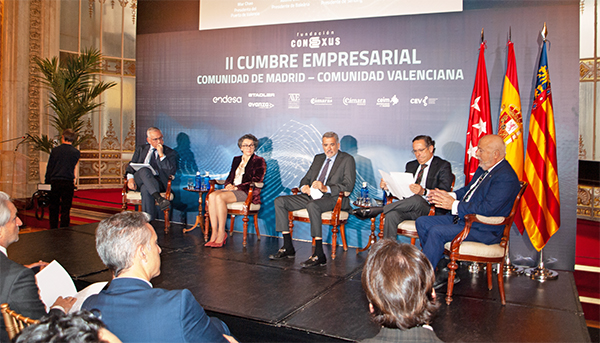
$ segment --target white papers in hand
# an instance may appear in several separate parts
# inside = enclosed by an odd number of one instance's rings
[[[310,195],[313,200],[317,200],[321,198],[323,195],[323,194],[319,189],[311,187],[310,190]]]
[[[73,312],[78,311],[86,298],[91,295],[99,293],[108,282],[97,282],[87,287],[78,293],[74,284],[70,276],[60,263],[55,260],[36,274],[36,282],[40,292],[40,298],[46,307],[47,312],[59,296],[66,297],[75,297],[77,300],[69,312]]]
[[[137,171],[142,168],[149,168],[154,175],[158,174],[156,172],[150,164],[138,163],[130,163],[130,166],[136,171]]]
[[[410,189],[410,184],[414,183],[413,176],[411,173],[394,172],[388,173],[380,169],[379,171],[383,179],[386,183],[389,189],[394,196],[404,198],[411,197],[414,193]]]

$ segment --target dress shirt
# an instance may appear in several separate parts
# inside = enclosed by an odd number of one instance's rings
[[[452,205],[451,215],[457,215],[458,213],[458,206],[460,202],[461,201],[455,200]],[[499,161],[493,166],[487,170],[487,174],[485,176],[489,175],[489,174],[498,164],[504,160],[505,159],[503,159]],[[482,183],[480,182],[474,182],[471,187],[476,187]],[[456,194],[453,192],[448,193],[455,199],[456,199]],[[473,193],[476,191],[475,189]]]

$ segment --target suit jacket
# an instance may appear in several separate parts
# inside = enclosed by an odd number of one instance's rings
[[[247,195],[251,183],[256,182],[263,182],[266,170],[266,161],[261,157],[253,154],[246,165],[242,179],[242,183],[237,186],[239,190],[244,191]],[[235,176],[235,172],[242,160],[242,156],[236,156],[233,160],[230,172],[226,180],[225,185],[229,184],[233,184]],[[257,204],[261,204],[260,195],[261,188],[254,188],[252,203]]]
[[[349,154],[338,150],[338,154],[326,180],[325,185],[331,188],[331,196],[337,197],[340,191],[347,192],[352,192],[356,177],[355,159]],[[305,185],[311,186],[313,182],[317,180],[319,175],[320,170],[327,158],[324,152],[315,156],[311,165],[307,173],[302,179],[300,183],[300,188]],[[343,198],[342,207],[346,210],[351,209],[348,197]]]
[[[222,327],[211,320],[189,290],[168,290],[152,287],[144,281],[136,278],[114,278],[108,288],[95,295],[90,296],[82,305],[82,309],[92,310],[97,308],[101,313],[101,318],[109,330],[125,343],[134,342],[227,342],[223,335],[224,331]]]
[[[427,174],[426,184],[426,188],[430,190],[437,188],[447,191],[451,191],[454,178],[451,168],[451,164],[448,162],[436,156],[434,156],[429,167],[429,170]],[[414,177],[420,166],[419,162],[416,159],[407,163],[405,168],[406,172],[412,173]],[[448,212],[447,210],[436,208],[436,214],[444,214]]]
[[[506,160],[502,160],[499,164],[492,169],[472,195],[468,202],[460,201],[458,207],[458,215],[462,220],[466,214],[479,214],[485,216],[508,216],[512,208],[515,199],[520,189],[519,179],[511,166]],[[476,171],[470,183],[466,186],[454,192],[458,200],[462,200],[472,184],[476,182],[479,177],[484,171],[480,166]],[[484,230],[497,231],[503,227],[473,223],[472,227],[474,227]]]
[[[39,293],[35,278],[34,272],[30,269],[19,264],[9,259],[4,253],[0,252],[0,303],[8,303],[11,309],[18,313],[34,319],[38,319],[47,314],[46,313],[45,307],[39,297]],[[4,321],[0,319],[0,342],[9,342],[7,333],[5,327]]]
[[[158,171],[160,179],[164,186],[166,186],[171,175],[175,175],[177,168],[177,164],[178,156],[176,151],[168,147],[163,145],[163,150],[165,157],[162,161],[158,159],[159,170]],[[137,147],[130,163],[143,163],[147,155],[149,150],[152,146],[149,144],[144,144]],[[135,170],[129,164],[126,169],[126,174],[135,174]]]
[[[375,337],[361,341],[364,343],[381,343],[412,342],[417,343],[438,342],[442,342],[436,335],[433,330],[422,327],[414,327],[407,330],[394,329],[390,328],[382,327],[379,333]]]

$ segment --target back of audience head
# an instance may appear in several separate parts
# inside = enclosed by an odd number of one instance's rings
[[[113,271],[115,276],[128,269],[132,266],[136,249],[141,245],[150,246],[152,235],[146,225],[149,221],[149,216],[143,212],[133,212],[127,211],[112,216],[100,222],[96,231],[96,249],[101,259],[106,266]]]
[[[59,343],[65,342],[72,343],[90,343],[103,342],[114,343],[121,342],[116,336],[106,329],[104,323],[90,312],[84,310],[69,314],[65,314],[61,312],[51,312],[49,315],[42,317],[39,324],[31,325],[25,328],[18,336],[14,338],[13,342],[18,343],[40,343],[44,342]]]
[[[362,284],[369,302],[374,321],[382,326],[404,330],[430,323],[437,308],[433,286],[435,280],[434,271],[426,256],[413,245],[405,244],[400,244],[390,239],[383,239],[372,246],[366,261],[362,276]]]

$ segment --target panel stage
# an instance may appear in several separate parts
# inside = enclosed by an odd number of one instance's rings
[[[336,342],[357,341],[374,336],[379,328],[370,321],[367,301],[361,286],[361,271],[368,252],[357,253],[354,247],[345,252],[339,246],[335,262],[330,259],[331,246],[324,247],[328,257],[328,266],[304,270],[299,264],[311,255],[311,243],[295,241],[296,258],[272,262],[267,256],[277,251],[283,240],[264,236],[258,241],[255,235],[249,234],[247,248],[242,248],[242,234],[235,232],[221,249],[205,248],[200,228],[184,235],[180,225],[173,224],[170,233],[165,235],[162,222],[154,222],[162,251],[162,275],[152,280],[153,286],[169,289],[188,288],[209,314],[224,319],[239,342]],[[447,342],[591,342],[572,273],[559,271],[558,280],[540,283],[525,276],[505,278],[506,306],[501,305],[495,276],[493,289],[488,291],[485,273],[470,274],[465,266],[458,271],[462,282],[455,285],[452,305],[448,306],[443,301],[432,326],[439,338]],[[20,240],[7,248],[11,260],[24,264],[42,260],[49,262],[55,259],[63,265],[80,288],[94,282],[110,280],[111,276],[96,254],[94,236],[96,223],[55,230],[43,231],[20,235]],[[438,292],[440,301],[444,299],[445,287]]]

